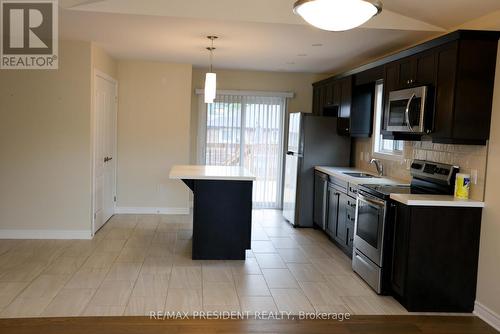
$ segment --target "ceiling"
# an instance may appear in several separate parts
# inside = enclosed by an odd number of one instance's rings
[[[357,65],[441,33],[449,28],[496,10],[500,10],[500,0],[431,0],[410,0],[385,0],[383,12],[360,28],[336,33],[321,31],[306,24],[291,11],[294,0],[168,0],[61,0],[62,9],[60,19],[60,32],[62,39],[92,40],[113,56],[120,59],[138,59],[190,63],[197,67],[208,67],[208,51],[204,50],[209,43],[204,36],[214,34],[220,37],[216,42],[214,68],[318,73],[331,72]],[[411,17],[399,13],[412,13]]]

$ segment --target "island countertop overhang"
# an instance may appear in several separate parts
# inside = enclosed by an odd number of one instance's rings
[[[244,167],[234,166],[221,166],[199,165],[176,165],[171,168],[169,175],[170,179],[199,180],[216,180],[239,181],[253,181],[257,178],[253,174]]]

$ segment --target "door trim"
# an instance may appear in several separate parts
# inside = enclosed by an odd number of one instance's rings
[[[118,116],[118,81],[109,75],[93,67],[92,83],[91,102],[91,168],[91,210],[90,214],[91,226],[91,236],[93,237],[95,234],[94,228],[95,224],[94,210],[95,206],[95,192],[94,194],[96,179],[95,180],[96,144],[97,141],[96,136],[96,109],[95,86],[98,77],[112,83],[115,87],[115,105],[114,112],[115,123],[113,156],[115,160],[114,169],[114,177],[115,179],[113,193],[116,197],[117,179],[117,167],[118,163],[117,148]],[[113,213],[116,213],[116,206],[117,202],[115,200],[113,207]]]

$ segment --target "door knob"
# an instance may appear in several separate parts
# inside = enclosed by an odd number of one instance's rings
[[[104,159],[104,163],[105,163],[112,160],[112,157],[105,157]]]

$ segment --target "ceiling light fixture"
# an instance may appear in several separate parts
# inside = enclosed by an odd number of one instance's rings
[[[206,48],[210,54],[210,59],[209,72],[206,73],[204,93],[204,97],[205,103],[209,104],[214,103],[216,96],[216,88],[217,84],[216,83],[216,73],[213,72],[213,52],[216,48],[214,46],[214,40],[218,38],[217,36],[210,35],[212,36],[207,36],[208,39],[211,40],[211,46]]]
[[[343,31],[355,28],[363,24],[382,11],[382,5],[379,1],[357,0],[299,0],[294,5],[294,13],[299,15],[308,23],[320,29],[330,31]]]

